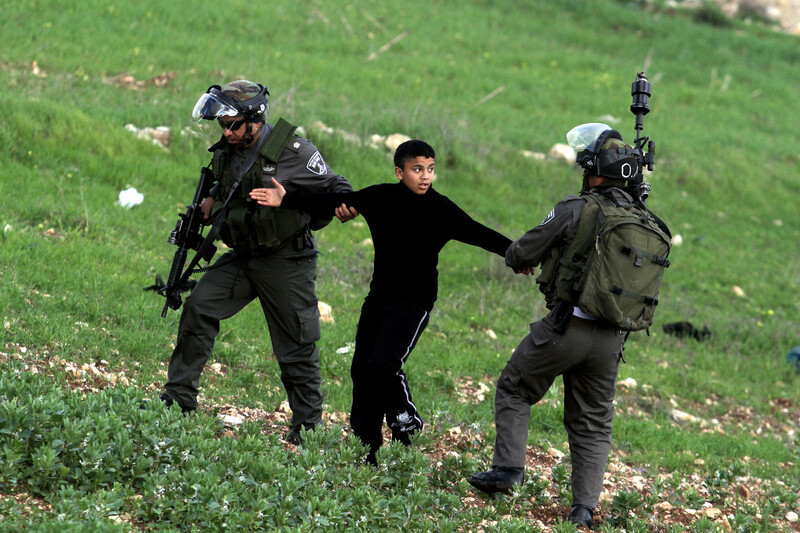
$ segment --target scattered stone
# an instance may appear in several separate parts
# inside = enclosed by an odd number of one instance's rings
[[[520,153],[525,157],[530,159],[541,160],[545,160],[547,156],[546,154],[540,152],[536,152],[524,150]]]
[[[396,133],[388,136],[384,142],[384,146],[389,149],[393,154],[399,145],[411,139],[409,136],[402,134]]]
[[[165,126],[161,126],[154,128],[149,127],[139,128],[132,124],[126,124],[125,129],[133,133],[140,139],[150,140],[154,144],[164,149],[168,148],[171,141],[171,133],[169,128]]]
[[[549,456],[559,460],[563,458],[565,455],[565,453],[553,447],[551,447],[546,451]]]
[[[655,508],[665,512],[668,511],[672,510],[673,508],[672,504],[668,501],[661,501],[655,505]]]
[[[681,423],[694,423],[700,420],[692,415],[680,410],[676,409],[672,409],[669,414],[672,419],[676,422]]]
[[[217,417],[220,418],[225,426],[232,426],[234,427],[243,425],[243,420],[241,417],[232,415],[223,415],[221,414]]]
[[[332,307],[328,304],[319,300],[318,307],[320,315],[320,321],[324,323],[332,324],[336,322],[335,321],[332,312]]]
[[[548,157],[552,159],[561,160],[571,164],[575,163],[577,155],[575,149],[568,145],[559,143],[554,145],[548,152]]]
[[[138,80],[132,75],[128,73],[123,73],[116,76],[107,81],[114,85],[121,87],[138,90],[149,86],[153,86],[161,88],[167,87],[173,79],[177,76],[176,72],[170,71],[156,76],[148,80]]]

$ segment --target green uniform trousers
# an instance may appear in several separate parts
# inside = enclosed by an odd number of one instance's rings
[[[312,427],[321,422],[322,404],[319,352],[316,343],[320,337],[318,302],[315,291],[317,253],[314,247],[296,251],[291,244],[266,254],[240,255],[231,260],[232,251],[217,260],[221,266],[213,268],[204,274],[186,300],[182,311],[176,345],[168,369],[167,393],[184,408],[196,407],[201,372],[211,354],[221,321],[234,315],[257,297],[266,318],[273,350],[281,370],[281,379],[287,393],[289,406],[292,410],[291,428]]]
[[[564,384],[564,426],[568,434],[572,468],[572,483],[573,505],[584,505],[594,509],[598,502],[611,445],[613,409],[618,367],[626,334],[603,323],[572,316],[567,330],[561,335],[553,331],[553,313],[530,325],[530,332],[515,350],[498,380],[495,399],[496,442],[493,465],[507,467],[524,467],[531,406],[542,399],[558,375],[562,375]]]

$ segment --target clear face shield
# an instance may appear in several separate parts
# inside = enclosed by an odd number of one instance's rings
[[[598,148],[594,145],[602,133],[613,128],[609,125],[602,123],[585,123],[577,126],[571,129],[566,135],[567,141],[570,146],[578,152],[587,149],[596,153]]]
[[[222,132],[217,122],[230,122],[240,115],[237,109],[221,100],[218,96],[212,93],[205,93],[199,99],[195,105],[192,114],[192,121],[193,129],[205,135],[218,136]]]

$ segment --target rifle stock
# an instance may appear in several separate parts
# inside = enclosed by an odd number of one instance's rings
[[[168,308],[179,309],[182,303],[181,291],[186,289],[182,286],[191,273],[183,272],[189,250],[196,250],[206,261],[210,261],[216,251],[216,247],[209,243],[206,250],[201,249],[201,245],[204,241],[201,228],[203,223],[203,218],[200,206],[202,200],[208,196],[214,179],[213,172],[207,167],[203,167],[191,205],[186,206],[186,212],[180,214],[174,230],[170,234],[167,240],[170,244],[175,244],[178,248],[174,255],[167,283],[157,292],[167,298],[161,314],[162,317],[166,317]]]

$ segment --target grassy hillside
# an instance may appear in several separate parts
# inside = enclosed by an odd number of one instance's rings
[[[180,313],[159,316],[164,299],[142,289],[167,274],[174,248],[165,241],[208,159],[207,140],[186,133],[193,104],[209,85],[246,77],[270,87],[271,120],[282,117],[303,126],[331,166],[358,187],[394,179],[388,150],[369,146],[370,136],[400,133],[428,140],[437,150],[437,187],[479,220],[514,239],[541,221],[557,200],[579,189],[579,172],[561,161],[525,157],[523,151],[545,153],[578,123],[607,120],[631,142],[630,84],[643,69],[654,86],[644,132],[657,142],[649,206],[679,234],[653,329],[630,337],[621,369],[609,486],[598,514],[607,531],[716,531],[798,531],[800,400],[800,378],[784,358],[799,343],[800,219],[797,208],[800,137],[793,112],[800,56],[797,39],[756,24],[722,20],[709,8],[694,12],[612,0],[420,2],[232,2],[200,8],[193,2],[19,0],[6,7],[0,20],[4,166],[0,184],[0,369],[1,528],[127,530],[217,529],[410,530],[572,530],[558,519],[566,510],[560,380],[531,417],[529,481],[520,495],[493,501],[470,491],[463,476],[488,466],[494,437],[492,400],[495,381],[514,347],[545,307],[532,279],[512,275],[499,258],[454,242],[440,256],[440,297],[430,324],[406,368],[427,428],[411,455],[389,447],[381,471],[353,467],[359,448],[341,431],[350,402],[349,354],[336,352],[351,343],[371,272],[372,251],[364,221],[331,225],[317,235],[321,247],[318,297],[332,306],[335,322],[324,324],[320,344],[329,431],[319,432],[300,453],[281,446],[283,393],[261,311],[254,305],[225,323],[202,381],[202,414],[187,421],[170,412],[142,413],[135,406],[161,389]],[[714,333],[705,343],[664,335],[661,325],[685,320]],[[136,137],[127,126],[171,129],[167,149]],[[144,202],[130,210],[115,205],[119,192],[130,186],[144,194]],[[246,418],[243,426],[225,427],[215,415],[234,412]],[[678,423],[676,410],[693,417]]]

